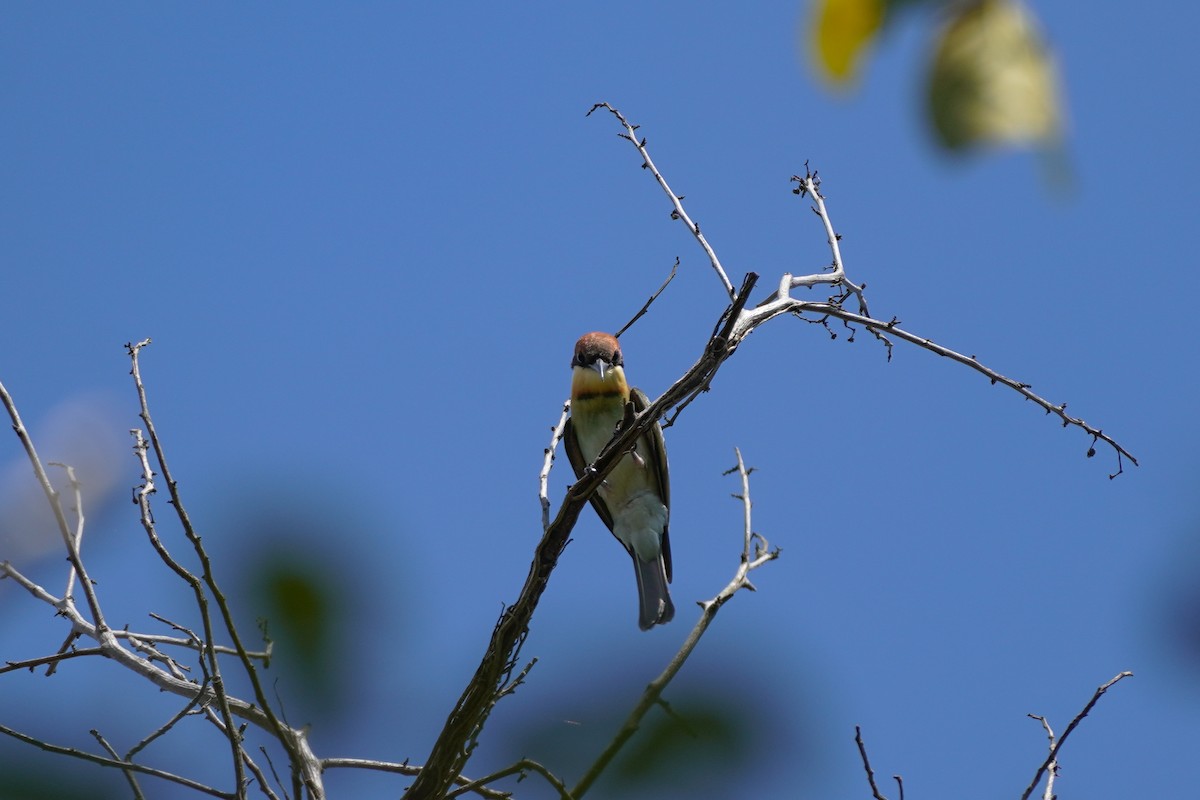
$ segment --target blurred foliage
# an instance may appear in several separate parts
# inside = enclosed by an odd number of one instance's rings
[[[811,35],[811,51],[817,71],[835,88],[843,88],[856,78],[860,63],[865,58],[867,49],[875,39],[884,20],[886,4],[885,0],[818,0]]]
[[[931,59],[924,94],[929,99],[925,110],[937,143],[946,151],[959,152],[974,148],[1003,145],[1036,146],[1054,150],[1061,141],[1063,113],[1058,69],[1031,10],[1018,0],[815,0],[808,31],[801,36],[801,45],[809,50],[814,68],[828,86],[845,90],[858,76],[869,53],[881,36],[894,26],[902,8],[919,6],[934,10],[943,20],[930,45]]]
[[[1200,673],[1200,570],[1200,524],[1194,522],[1180,535],[1178,545],[1167,555],[1162,573],[1154,577],[1152,593],[1158,606],[1151,612],[1160,625],[1155,634],[1166,646],[1177,661],[1187,681],[1195,686],[1195,679]]]
[[[671,778],[676,772],[695,769],[699,765],[723,763],[746,765],[752,746],[756,724],[742,708],[726,702],[729,698],[694,696],[683,698],[681,710],[671,706],[670,712],[650,716],[650,723],[642,729],[640,743],[616,762],[611,778],[622,790],[656,778]]]
[[[0,761],[0,800],[106,800],[131,796],[128,785],[116,771],[62,756],[38,753],[34,754],[31,749],[26,757]],[[157,779],[143,776],[139,780],[142,789],[152,797],[154,788],[163,784]]]
[[[761,703],[741,690],[755,681],[727,673],[740,669],[730,664],[700,678],[677,678],[666,691],[667,706],[650,709],[640,727],[601,776],[593,793],[625,797],[737,797],[745,775],[777,743],[785,742],[795,770],[811,776],[820,760],[814,738],[808,735],[808,714],[794,714],[795,710]],[[523,707],[514,730],[505,733],[509,762],[526,756],[538,761],[571,785],[583,774],[621,728],[638,698],[616,686],[592,685],[583,693],[578,685],[562,686],[558,698],[541,708]]]
[[[298,698],[307,714],[335,714],[342,706],[342,693],[345,687],[344,636],[349,615],[348,588],[354,585],[345,566],[323,548],[322,542],[337,542],[341,537],[322,520],[322,514],[290,514],[264,517],[245,523],[247,529],[238,539],[259,543],[253,551],[242,556],[241,594],[248,600],[245,609],[254,614],[274,649],[270,669],[286,676],[284,697]],[[242,634],[252,642],[251,627]]]
[[[955,151],[978,144],[1015,144],[1057,141],[1061,126],[1056,68],[1029,12],[1022,4],[1006,0],[989,0],[970,6],[949,21],[939,40],[928,85],[930,114],[942,146]]]

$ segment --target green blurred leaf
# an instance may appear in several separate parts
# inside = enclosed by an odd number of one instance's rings
[[[0,762],[0,800],[72,800],[77,797],[92,800],[106,800],[110,798],[129,797],[128,786],[116,771],[59,755],[51,755],[36,751],[30,746],[31,758],[7,759]],[[158,779],[143,777],[139,780],[143,790],[152,797],[154,788],[163,785]]]
[[[928,92],[930,117],[940,143],[949,150],[961,150],[980,145],[1053,145],[1059,141],[1062,126],[1057,68],[1029,10],[1017,0],[983,0],[958,8],[940,34],[929,78]]]
[[[260,551],[261,562],[249,571],[250,593],[258,613],[265,618],[265,631],[274,644],[274,659],[272,665],[293,673],[304,685],[300,687],[308,701],[316,703],[325,710],[335,706],[341,672],[337,656],[340,650],[336,637],[345,604],[334,572],[314,558],[292,553],[281,555],[277,548]]]
[[[641,784],[647,779],[673,775],[680,771],[704,770],[704,765],[729,765],[741,763],[748,755],[754,736],[746,710],[726,702],[692,696],[681,709],[673,709],[671,714],[655,713],[643,729],[636,747],[626,748],[625,756],[616,762],[612,777],[618,783]]]
[[[785,741],[789,759],[787,770],[801,770],[798,785],[812,780],[823,768],[811,705],[793,694],[787,701],[766,703],[743,690],[755,681],[736,665],[712,662],[703,667],[704,679],[694,677],[667,688],[668,708],[653,707],[642,720],[640,727],[598,779],[594,792],[606,797],[735,797],[746,786],[746,776],[766,753]],[[541,706],[522,706],[503,737],[506,753],[495,755],[495,764],[509,763],[525,756],[538,760],[570,784],[586,771],[622,727],[638,698],[625,687],[618,689],[595,674],[584,682],[560,686],[556,697],[543,697]]]

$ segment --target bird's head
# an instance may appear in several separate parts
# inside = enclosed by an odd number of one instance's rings
[[[572,362],[572,367],[594,370],[603,380],[614,367],[623,367],[623,360],[618,340],[612,335],[601,332],[592,332],[584,335],[577,341]]]

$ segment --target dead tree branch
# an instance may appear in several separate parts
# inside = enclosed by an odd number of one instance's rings
[[[712,599],[700,602],[701,615],[681,647],[660,674],[652,680],[616,735],[572,789],[570,795],[575,800],[581,798],[626,743],[638,730],[645,715],[661,701],[662,694],[690,656],[722,607],[741,589],[756,590],[749,578],[750,572],[777,558],[780,552],[779,548],[771,548],[766,539],[752,530],[749,485],[750,470],[746,467],[740,451],[735,448],[736,465],[725,474],[736,472],[740,476],[741,493],[733,496],[743,504],[743,546],[738,568],[730,582]]]
[[[813,197],[833,254],[832,271],[797,277],[784,272],[773,295],[751,309],[746,306],[760,276],[747,272],[739,291],[735,291],[716,253],[651,159],[644,138],[638,138],[636,127],[608,103],[596,103],[588,113],[604,108],[623,126],[620,136],[632,144],[672,204],[672,217],[683,222],[704,251],[731,302],[717,321],[714,330],[696,363],[642,413],[628,422],[596,459],[590,474],[576,482],[568,491],[554,520],[544,527],[528,575],[517,599],[505,609],[496,625],[477,670],[453,708],[421,772],[404,796],[405,800],[431,800],[442,797],[469,757],[471,748],[512,669],[534,611],[584,504],[615,465],[633,446],[638,437],[661,419],[669,427],[686,407],[709,388],[716,373],[758,327],[783,314],[819,320],[832,318],[870,330],[891,351],[891,335],[959,362],[1016,391],[1060,417],[1066,425],[1077,425],[1096,440],[1108,443],[1117,452],[1119,475],[1122,456],[1136,465],[1136,460],[1110,437],[1065,413],[1065,404],[1057,406],[1031,392],[1028,385],[1010,379],[970,358],[900,328],[897,320],[885,321],[869,316],[862,287],[846,278],[836,233],[819,189],[819,179],[814,171],[796,179],[800,195]],[[790,297],[792,287],[828,284],[842,291],[824,302],[804,302]],[[860,314],[842,308],[846,297],[856,297]],[[553,452],[548,451],[542,474],[547,475]]]
[[[1054,796],[1053,787],[1058,767],[1058,755],[1066,740],[1107,691],[1118,682],[1134,674],[1130,671],[1123,671],[1110,680],[1098,687],[1091,698],[1084,707],[1070,722],[1060,738],[1056,740],[1052,730],[1044,717],[1030,714],[1030,717],[1041,722],[1050,742],[1049,751],[1046,759],[1037,770],[1033,779],[1022,795],[1021,800],[1027,800],[1036,788],[1043,775],[1047,775],[1047,785],[1044,796],[1047,800],[1051,800]]]

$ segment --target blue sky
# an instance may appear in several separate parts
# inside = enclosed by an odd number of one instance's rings
[[[371,3],[320,7],[10,5],[0,37],[4,155],[0,239],[4,278],[1,371],[47,459],[76,462],[91,493],[85,550],[111,618],[150,631],[149,611],[186,617],[186,596],[149,557],[127,491],[138,479],[125,431],[139,425],[123,343],[153,336],[142,362],[154,413],[187,504],[229,585],[243,587],[272,559],[316,564],[342,610],[326,652],[339,678],[317,699],[279,679],[293,723],[312,719],[317,753],[420,762],[477,662],[501,605],[517,596],[539,533],[537,469],[568,387],[571,346],[583,331],[620,328],[681,258],[680,276],[623,340],[630,377],[654,397],[693,363],[725,303],[716,279],[610,118],[583,115],[595,101],[611,101],[642,127],[655,158],[732,275],[816,272],[829,258],[821,227],[787,182],[808,160],[820,173],[851,278],[866,283],[873,313],[987,362],[1117,437],[1143,464],[1111,482],[1115,459],[1012,393],[915,347],[898,346],[890,363],[868,336],[831,341],[820,328],[780,318],[755,334],[666,437],[672,465],[676,622],[647,634],[638,631],[628,559],[590,512],[582,520],[539,609],[524,654],[540,658],[525,688],[498,708],[469,771],[479,775],[553,740],[587,753],[679,647],[695,617],[691,601],[713,596],[732,576],[740,546],[733,446],[754,466],[755,527],[784,551],[721,615],[680,677],[676,695],[742,706],[752,751],[727,769],[711,756],[653,795],[868,796],[852,733],[861,724],[879,775],[903,774],[910,797],[1019,797],[1045,753],[1043,732],[1025,713],[1045,714],[1060,731],[1100,684],[1126,668],[1136,673],[1106,697],[1064,748],[1059,797],[1175,796],[1190,785],[1198,728],[1197,658],[1182,634],[1200,570],[1195,348],[1189,329],[1195,201],[1195,12],[1097,4],[1086,15],[1050,4],[1036,7],[1064,70],[1073,189],[1053,192],[1030,153],[949,160],[930,144],[919,103],[931,21],[916,15],[889,32],[853,96],[831,97],[812,80],[795,40],[806,7],[784,2],[746,10],[620,3],[444,6]],[[5,674],[0,722],[87,747],[95,726],[137,741],[178,707],[109,665],[73,663],[54,676]],[[14,438],[0,445],[0,546],[30,577],[61,588],[66,569],[37,539],[53,531]],[[0,584],[0,657],[10,660],[52,653],[66,631],[16,586]],[[168,762],[214,747],[215,736],[196,720],[147,757]],[[342,775],[329,778],[335,796],[396,796],[404,779]],[[5,740],[0,759],[69,767]],[[551,476],[555,500],[570,480],[565,458]],[[120,788],[119,776],[86,772],[101,785]],[[550,796],[533,780],[519,796]]]

